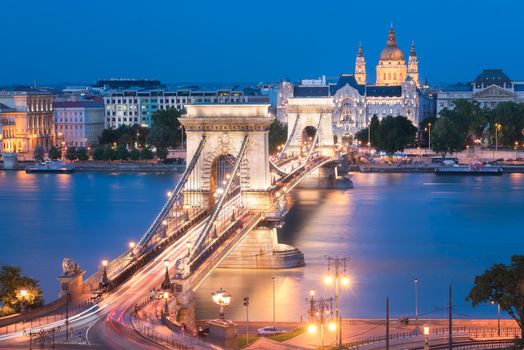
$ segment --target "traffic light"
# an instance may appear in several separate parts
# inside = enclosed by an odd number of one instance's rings
[[[249,297],[244,297],[243,300],[243,305],[247,307],[248,305],[249,307]]]

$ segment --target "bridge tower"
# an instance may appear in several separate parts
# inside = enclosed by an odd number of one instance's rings
[[[270,208],[271,202],[267,191],[271,186],[271,176],[269,164],[268,129],[274,118],[268,112],[269,104],[203,104],[186,106],[187,114],[179,119],[187,133],[187,160],[191,159],[197,150],[203,137],[205,141],[198,161],[184,188],[184,206],[194,209],[208,207],[214,200],[215,193],[223,190],[221,186],[232,176],[237,176],[242,195],[242,205],[252,209],[266,210]],[[231,174],[228,170],[240,151],[246,136],[248,137],[246,148],[237,174]]]
[[[312,130],[318,132],[317,146],[321,154],[332,158],[335,154],[334,149],[334,140],[332,114],[334,109],[332,101],[333,97],[319,97],[315,99],[295,97],[288,99],[288,104],[286,110],[288,126],[288,143],[286,149],[287,156],[295,156],[299,154],[301,149],[305,143],[312,141],[313,135],[305,133],[307,128],[313,128]]]

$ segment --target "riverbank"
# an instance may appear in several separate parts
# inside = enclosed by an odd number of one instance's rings
[[[109,162],[102,162],[89,161],[85,162],[73,162],[76,171],[83,172],[95,171],[100,172],[164,172],[168,171],[173,172],[182,172],[185,168],[185,164],[168,164],[152,162],[121,162],[117,161]],[[35,164],[33,163],[26,162],[24,163],[18,163],[14,169],[4,169],[3,164],[0,166],[0,170],[13,171],[23,171],[27,166]]]
[[[419,165],[403,164],[397,165],[359,165],[349,166],[349,172],[376,173],[434,173],[438,166],[426,164]],[[500,165],[502,168],[504,173],[524,173],[524,165]]]

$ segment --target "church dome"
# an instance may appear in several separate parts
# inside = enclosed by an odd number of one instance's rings
[[[397,45],[395,34],[393,27],[391,27],[388,36],[387,45],[382,51],[380,55],[380,61],[404,61],[404,54]]]

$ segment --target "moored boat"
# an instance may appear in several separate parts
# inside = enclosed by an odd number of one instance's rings
[[[442,166],[438,167],[434,170],[436,175],[471,175],[475,176],[488,175],[493,175],[498,176],[503,175],[503,171],[502,167],[495,165],[485,165],[481,163],[473,163],[469,165],[464,165]]]
[[[26,173],[73,173],[75,170],[74,166],[60,161],[44,161],[46,162],[41,162],[34,165],[26,167]]]

